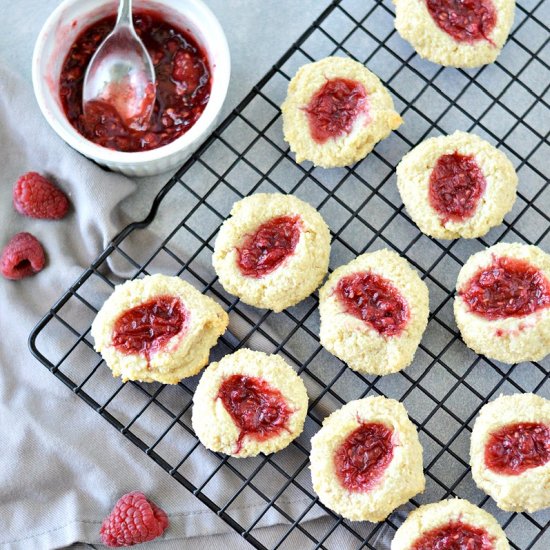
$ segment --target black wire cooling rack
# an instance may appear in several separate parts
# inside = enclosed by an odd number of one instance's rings
[[[522,0],[517,7],[514,29],[497,63],[475,70],[446,69],[421,60],[395,31],[390,0],[341,0],[333,2],[159,193],[146,220],[127,226],[52,308],[30,335],[30,347],[35,356],[76,394],[257,548],[353,548],[386,549],[405,512],[401,511],[379,525],[347,522],[323,507],[312,491],[308,468],[309,440],[327,414],[350,400],[377,393],[403,401],[418,429],[424,451],[427,491],[413,500],[408,508],[452,496],[465,497],[496,515],[515,549],[550,549],[550,513],[512,514],[502,512],[473,484],[468,467],[468,448],[472,422],[483,405],[500,394],[532,391],[550,398],[550,361],[509,366],[475,355],[463,345],[452,315],[452,299],[457,273],[470,254],[501,240],[533,243],[550,250],[550,192],[545,180],[550,150],[548,141],[550,54],[547,25],[550,1]],[[363,376],[352,371],[319,347],[316,295],[279,315],[248,307],[223,291],[210,264],[215,235],[234,201],[259,190],[292,193],[315,205],[328,223],[333,234],[331,269],[366,251],[386,247],[403,255],[420,272],[430,289],[431,314],[428,328],[411,367],[385,378]],[[198,442],[190,425],[190,408],[196,377],[174,386],[115,381],[93,348],[89,329],[96,312],[117,282],[159,271],[180,275],[217,300],[230,312],[230,328],[213,353],[214,359],[243,346],[279,353],[298,369],[309,391],[310,405],[304,433],[287,449],[274,455],[239,460],[208,452]],[[421,234],[404,211],[396,189],[394,170],[402,155],[427,137],[457,130],[474,131],[502,149],[515,164],[520,180],[518,200],[503,224],[479,240],[436,241]],[[330,55],[352,56],[377,73],[389,88],[406,123],[353,168],[327,170],[296,164],[283,140],[279,108],[289,80],[300,65]],[[276,541],[265,539],[262,524],[283,523],[285,533]]]

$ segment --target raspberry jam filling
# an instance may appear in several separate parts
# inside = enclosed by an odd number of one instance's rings
[[[174,337],[182,332],[187,318],[187,312],[179,299],[172,296],[159,296],[126,311],[116,320],[113,331],[112,340],[113,345],[120,351],[127,354],[143,354],[149,361],[152,354],[160,350]]]
[[[459,293],[471,312],[491,320],[513,317],[525,316],[550,305],[550,283],[541,271],[526,261],[507,257],[500,257],[495,259],[493,265],[481,269],[470,279]]]
[[[409,308],[407,302],[396,287],[383,277],[370,272],[364,273],[355,273],[341,278],[335,288],[336,295],[344,306],[346,312],[362,320],[371,326],[379,333],[385,336],[394,336],[399,334],[405,326],[409,318]]]
[[[82,110],[82,91],[84,74],[91,57],[101,42],[114,27],[116,16],[111,16],[103,18],[84,30],[74,42],[63,64],[60,77],[60,98],[68,120],[84,137],[97,144],[115,150],[127,152],[149,150],[168,144],[188,131],[202,114],[210,97],[211,79],[208,59],[205,53],[189,33],[163,20],[161,15],[153,12],[135,10],[134,15],[134,27],[152,58],[156,76],[156,99],[149,125],[143,129],[131,129],[123,121],[116,110],[105,102],[96,101],[85,117]]]
[[[518,475],[529,469],[543,465],[550,461],[550,427],[540,423],[529,423],[508,424],[491,434],[485,448],[485,463],[488,468],[502,475]]]
[[[311,136],[316,143],[323,144],[330,139],[349,134],[359,114],[363,113],[368,114],[367,93],[363,85],[359,82],[342,78],[334,78],[327,81],[313,96],[309,103],[304,109],[307,115]]]
[[[342,485],[347,489],[354,492],[365,492],[373,488],[381,478],[384,471],[390,463],[393,457],[393,451],[394,445],[392,441],[393,430],[382,423],[363,423],[349,435],[337,450],[334,456],[334,463],[337,475]]]
[[[299,217],[281,216],[270,220],[259,226],[254,233],[246,236],[243,243],[237,250],[237,265],[243,275],[258,278],[270,273],[276,269],[293,253],[300,238],[301,226]]]
[[[497,13],[492,0],[427,0],[427,7],[430,14],[437,26],[457,41],[471,43],[484,39],[494,45],[489,37],[497,22]]]
[[[413,543],[410,550],[494,550],[494,538],[484,529],[472,526],[461,521],[451,521],[445,525],[435,528],[424,533]]]
[[[237,442],[237,454],[241,450],[244,437],[248,436],[258,441],[264,441],[276,436],[284,430],[288,430],[287,423],[292,412],[281,392],[260,378],[241,375],[232,375],[223,381],[219,390],[218,397],[233,420],[240,430]]]
[[[442,155],[437,161],[430,175],[429,184],[429,203],[439,214],[443,223],[450,221],[462,221],[472,216],[477,208],[478,203],[486,188],[486,181],[484,176],[473,156],[467,156],[455,153]]]

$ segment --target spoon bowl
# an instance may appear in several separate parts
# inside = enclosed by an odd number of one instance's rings
[[[156,94],[156,78],[152,60],[143,43],[135,31],[132,20],[132,11],[131,0],[120,0],[118,15],[114,29],[101,44],[92,57],[85,73],[83,88],[83,115],[91,120],[106,117],[118,119],[127,127],[141,132],[147,128],[154,106]]]

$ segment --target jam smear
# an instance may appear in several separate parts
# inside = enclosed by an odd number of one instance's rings
[[[473,156],[466,156],[455,152],[451,154],[442,155],[437,161],[430,175],[429,184],[429,202],[442,218],[443,223],[450,221],[461,221],[471,217],[475,213],[479,200],[486,188],[486,181],[484,176]]]
[[[437,26],[457,41],[470,43],[485,39],[494,45],[489,37],[497,22],[497,13],[492,0],[427,0],[427,9]]]
[[[309,103],[304,109],[307,115],[311,136],[316,143],[323,144],[330,139],[349,134],[352,129],[353,125],[360,113],[368,113],[367,93],[363,85],[359,82],[342,78],[335,78],[327,81],[313,96]]]
[[[409,308],[406,301],[396,287],[386,279],[376,274],[369,272],[355,273],[341,278],[336,286],[335,292],[338,298],[343,304],[348,313],[364,321],[384,336],[394,336],[400,333],[409,319]]]
[[[287,429],[287,423],[292,412],[281,392],[274,388],[263,379],[235,374],[224,380],[219,389],[218,398],[222,400],[223,405],[240,430],[237,442],[237,454],[241,450],[244,437],[248,436],[258,441],[265,441],[277,435],[282,431]]]
[[[507,475],[518,475],[529,469],[543,465],[550,461],[550,426],[539,423],[533,423],[529,422],[506,425],[491,434],[485,448],[485,463],[488,468],[500,474]]]
[[[163,20],[160,15],[153,12],[135,10],[134,15],[134,26],[152,58],[156,76],[156,97],[151,118],[148,125],[128,124],[111,105],[103,101],[97,101],[85,116],[82,109],[82,91],[84,75],[89,61],[101,42],[114,27],[116,16],[112,15],[99,20],[83,31],[72,45],[63,64],[60,77],[60,98],[68,120],[84,137],[101,146],[115,150],[128,152],[150,150],[168,144],[188,131],[202,114],[210,98],[211,86],[211,77],[208,59],[205,53],[189,33]]]
[[[437,527],[422,534],[411,546],[411,550],[494,550],[494,538],[484,529],[467,524],[460,521],[452,521],[442,526]]]
[[[539,269],[525,261],[507,257],[500,257],[495,259],[493,265],[481,269],[470,279],[459,293],[471,312],[491,320],[512,317],[521,317],[550,306],[550,284],[545,276]]]
[[[172,338],[182,332],[187,316],[186,311],[179,298],[171,296],[160,296],[125,311],[116,321],[113,330],[112,341],[114,346],[120,351],[127,354],[143,354],[149,361],[152,354],[160,350]]]
[[[301,230],[300,217],[281,216],[270,220],[259,226],[253,234],[246,236],[243,243],[237,250],[237,265],[243,275],[260,278],[276,269],[293,253],[300,238]]]
[[[127,128],[140,131],[148,128],[149,120],[154,106],[156,86],[150,81],[145,88],[143,97],[136,97],[133,85],[128,76],[119,83],[112,83],[104,89],[101,99],[89,100],[86,104],[86,112],[85,117],[88,121],[93,120],[101,120],[101,117],[111,117],[120,118],[120,120]]]
[[[393,458],[393,451],[394,445],[392,441],[393,430],[382,423],[363,423],[349,435],[338,449],[334,455],[334,462],[336,471],[341,484],[347,489],[354,492],[366,492],[375,486],[382,476],[384,471]]]

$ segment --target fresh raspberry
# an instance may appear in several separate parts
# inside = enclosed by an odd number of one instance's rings
[[[119,547],[130,546],[150,541],[161,535],[168,526],[168,518],[165,512],[159,508],[152,502],[148,501],[142,492],[132,492],[123,496],[118,500],[109,516],[104,520],[100,531],[102,542],[110,547]]]
[[[43,219],[59,219],[65,216],[69,208],[69,201],[66,195],[43,176],[35,172],[29,172],[19,178],[14,187],[13,192],[13,201],[15,209],[20,213],[26,216]]]
[[[22,232],[13,236],[2,252],[0,259],[0,271],[5,278],[16,280],[32,275],[41,271],[45,263],[45,255],[41,243],[32,235],[26,232]]]

